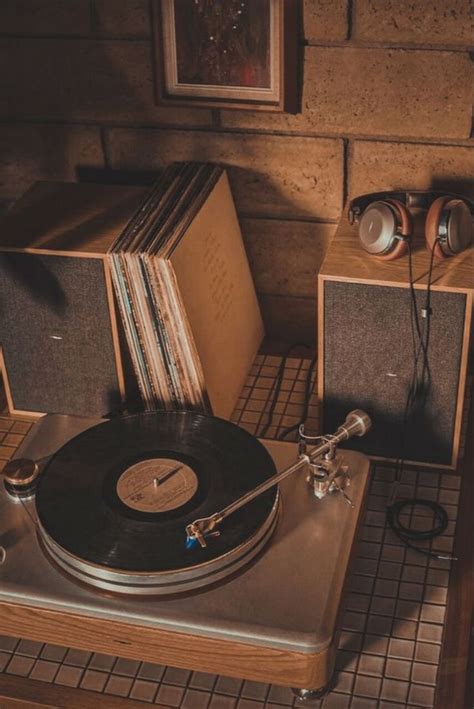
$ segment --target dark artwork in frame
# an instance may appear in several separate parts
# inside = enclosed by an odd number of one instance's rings
[[[154,0],[154,27],[157,91],[157,102],[167,104],[205,106],[211,108],[231,108],[296,112],[296,84],[297,0]]]

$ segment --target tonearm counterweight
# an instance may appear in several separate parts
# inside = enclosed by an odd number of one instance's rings
[[[336,448],[338,444],[352,437],[365,435],[371,428],[371,419],[363,410],[354,410],[349,413],[344,422],[335,433],[321,437],[322,443],[310,449],[303,446],[298,459],[294,464],[274,475],[221,510],[207,517],[198,519],[186,526],[186,543],[188,548],[193,547],[197,542],[202,548],[207,546],[206,538],[218,534],[217,528],[224,519],[263,493],[289,476],[305,467],[309,468],[310,473],[307,479],[313,487],[315,496],[320,499],[330,492],[336,491],[341,492],[345,499],[351,503],[344,491],[344,487],[338,481],[340,470],[340,465],[336,457]]]

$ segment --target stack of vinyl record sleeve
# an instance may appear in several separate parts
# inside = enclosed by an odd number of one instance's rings
[[[263,327],[258,304],[227,177],[222,167],[210,164],[182,163],[166,169],[109,251],[109,261],[124,328],[145,409],[179,409],[198,410],[229,418],[263,336]]]

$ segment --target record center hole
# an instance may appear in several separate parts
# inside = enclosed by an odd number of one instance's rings
[[[125,470],[120,477],[117,483],[117,495],[122,502],[132,509],[148,513],[170,511],[182,506],[188,502],[196,492],[198,487],[198,478],[192,469],[181,461],[169,458],[156,458],[139,461]]]

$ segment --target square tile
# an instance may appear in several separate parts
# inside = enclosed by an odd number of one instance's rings
[[[184,693],[184,689],[180,687],[170,685],[162,684],[159,689],[158,693],[155,699],[155,703],[162,704],[169,707],[179,707],[181,703]]]
[[[429,623],[425,623],[421,622],[418,628],[417,640],[422,641],[433,643],[441,643],[443,631],[443,626]]]
[[[7,673],[21,676],[26,677],[28,676],[34,664],[35,660],[31,658],[23,656],[17,656],[13,655],[6,669]]]
[[[395,616],[399,618],[403,618],[414,621],[418,620],[420,614],[421,604],[414,602],[401,600],[396,603]]]
[[[417,623],[413,621],[397,619],[393,626],[392,632],[392,636],[397,638],[413,640],[416,638],[417,628]]]
[[[84,675],[80,684],[81,689],[85,689],[91,691],[102,692],[108,679],[108,675],[104,672],[93,670],[87,669],[84,674]]]
[[[381,561],[379,565],[378,572],[378,577],[388,579],[397,580],[400,578],[402,571],[402,565],[400,564],[387,561]]]
[[[152,663],[143,662],[138,672],[138,677],[140,678],[158,682],[162,679],[165,670],[164,666]]]
[[[209,694],[205,692],[197,690],[189,689],[185,692],[181,705],[180,709],[207,709],[209,701]]]
[[[375,559],[357,558],[355,562],[354,569],[355,573],[364,575],[373,576],[377,575],[377,569],[378,561]]]
[[[383,529],[370,526],[365,526],[365,525],[361,528],[360,535],[361,539],[365,541],[372,542],[381,542],[383,535]]]
[[[357,670],[358,674],[363,674],[381,677],[383,674],[385,664],[385,660],[383,657],[361,653]]]
[[[394,542],[399,542],[398,544],[390,542],[389,544],[384,544],[382,550],[380,557],[383,561],[391,561],[395,563],[402,564],[405,557],[406,550],[401,544],[400,540],[391,531],[391,534],[386,536],[386,540],[390,539]],[[388,530],[389,532],[392,530]]]
[[[88,667],[95,670],[109,672],[111,671],[117,659],[116,657],[107,655],[100,653],[94,653],[89,663]]]
[[[393,597],[393,598],[397,597],[398,592],[399,582],[397,581],[386,579],[377,579],[375,583],[374,593],[381,596]]]
[[[232,695],[237,697],[243,684],[243,680],[235,678],[227,677],[223,676],[219,676],[215,687],[215,691],[219,693]]]
[[[382,685],[381,698],[404,704],[408,694],[409,684],[410,683],[393,679],[384,679]]]
[[[426,622],[443,624],[446,610],[445,606],[428,604],[429,603],[424,603],[421,608],[421,614],[420,619]]]
[[[440,478],[439,474],[432,472],[419,472],[418,479],[418,484],[424,486],[428,486],[438,488],[440,482]]]
[[[411,667],[412,665],[411,661],[388,658],[386,662],[385,672],[385,676],[389,678],[397,679],[402,680],[409,680],[410,676]]]
[[[353,651],[357,651],[361,649],[363,636],[361,633],[357,633],[349,631],[342,630],[340,634],[339,648],[343,650]]]
[[[356,671],[357,664],[359,656],[358,652],[349,651],[338,649],[336,656],[336,670],[347,670],[352,672]]]
[[[364,612],[367,612],[369,608],[371,599],[370,596],[362,594],[354,593],[349,593],[346,598],[345,607],[349,610]]]
[[[366,635],[364,640],[363,649],[364,652],[367,653],[379,655],[386,656],[388,647],[389,639],[388,637],[371,635]]]
[[[211,692],[217,680],[217,676],[202,672],[193,672],[189,685],[191,688],[195,688],[205,690]]]
[[[415,651],[415,661],[434,664],[438,664],[439,660],[440,650],[440,646],[435,644],[419,642],[417,641]]]
[[[372,510],[367,510],[365,518],[365,524],[370,525],[377,527],[384,528],[386,516],[384,512]]]
[[[376,511],[385,511],[387,503],[387,499],[386,495],[375,495],[371,493],[368,499],[368,509]]]
[[[7,652],[14,652],[16,648],[20,641],[16,638],[13,638],[9,636],[0,636],[0,650]]]
[[[112,670],[114,674],[126,676],[131,677],[135,677],[141,664],[140,661],[133,660],[121,658],[118,658],[116,663]]]
[[[426,583],[430,585],[439,586],[447,586],[449,582],[449,571],[445,571],[444,569],[428,569],[426,576]]]
[[[423,592],[424,588],[421,584],[409,583],[401,582],[399,590],[399,598],[405,600],[411,600],[420,601],[423,596]]]
[[[412,682],[420,684],[426,684],[435,686],[437,677],[438,669],[438,665],[431,665],[425,664],[418,662],[414,662],[412,670],[412,676],[411,678]]]
[[[424,584],[425,581],[426,571],[424,567],[407,565],[403,567],[401,580],[405,582],[419,583]]]
[[[379,697],[382,680],[378,678],[362,675],[358,675],[355,680],[354,687],[354,695],[358,696],[371,697],[375,698]]]
[[[459,500],[459,494],[460,494],[458,490],[441,490],[439,496],[439,502],[443,505],[448,504],[453,505],[457,505]]]
[[[412,684],[410,689],[408,698],[409,702],[417,706],[426,707],[432,707],[434,700],[434,688],[429,687],[425,686]]]
[[[242,697],[262,701],[264,701],[268,693],[269,689],[268,684],[263,684],[258,682],[246,680],[243,685],[241,692]]]
[[[50,644],[46,644],[43,648],[41,652],[40,657],[43,659],[60,663],[62,662],[67,652],[67,648],[60,646]]]
[[[375,635],[385,635],[390,636],[392,627],[392,620],[389,616],[375,615],[369,615],[367,619],[367,624],[366,629],[367,633]]]
[[[46,682],[51,683],[53,682],[60,665],[57,663],[52,662],[43,660],[37,660],[29,676],[32,679],[38,680]]]
[[[358,545],[358,552],[357,554],[358,558],[367,558],[371,559],[378,558],[379,553],[380,549],[379,545],[375,543],[361,541]]]
[[[59,670],[56,676],[54,681],[55,683],[71,687],[77,687],[82,677],[83,669],[77,667],[62,665]]]
[[[438,587],[430,585],[426,585],[425,590],[425,599],[428,603],[437,604],[441,604],[446,605],[447,599],[447,588]]]
[[[117,696],[127,697],[131,689],[133,681],[130,677],[126,677],[111,675],[105,687],[105,693],[110,694]]]
[[[461,485],[461,479],[460,475],[446,474],[442,474],[442,489],[454,489],[459,490]]]
[[[268,701],[277,704],[281,704],[291,706],[293,705],[294,696],[292,691],[288,688],[275,685],[271,685],[268,697]]]
[[[389,643],[389,656],[391,657],[405,659],[412,659],[415,647],[414,641],[400,639],[396,639],[392,638]]]
[[[133,684],[132,690],[130,692],[129,697],[140,701],[153,702],[159,686],[157,683],[151,682],[144,680],[135,680]]]
[[[396,601],[394,598],[383,597],[374,595],[371,599],[370,612],[373,614],[385,615],[391,617],[393,616],[395,611]]]
[[[170,684],[181,686],[186,686],[190,678],[191,672],[180,668],[167,667],[164,674],[163,678],[163,682]]]
[[[426,555],[414,550],[407,547],[406,552],[405,560],[406,564],[409,564],[426,567],[428,564],[429,559]]]
[[[353,592],[364,593],[370,595],[374,587],[375,579],[372,577],[353,574],[349,580],[349,590]]]
[[[344,671],[336,673],[334,680],[334,685],[333,689],[340,693],[344,693],[351,694],[353,686],[354,680],[354,674],[351,672],[345,672]]]
[[[364,614],[350,611],[346,611],[343,616],[342,621],[342,628],[346,630],[362,632],[364,629],[366,620],[366,616]]]
[[[32,657],[38,657],[43,647],[44,643],[30,640],[21,640],[16,649],[15,653]]]
[[[93,653],[82,650],[73,649],[69,649],[66,654],[64,661],[65,664],[70,665],[81,667],[86,667]]]

